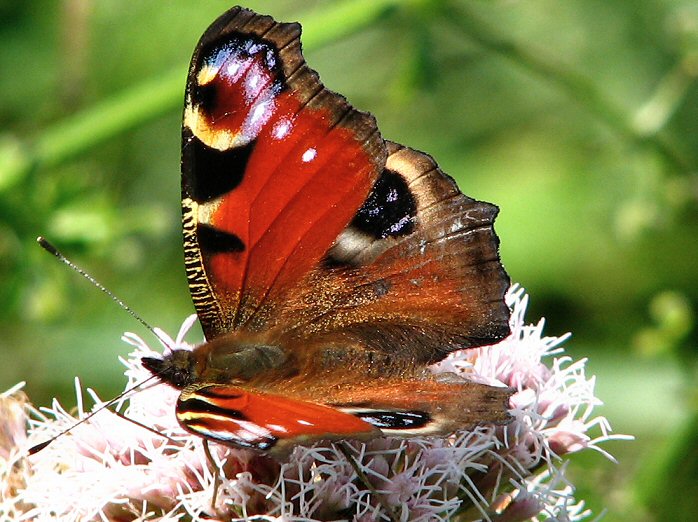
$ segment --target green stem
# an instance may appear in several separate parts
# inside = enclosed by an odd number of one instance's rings
[[[186,72],[185,66],[145,81],[114,96],[70,116],[46,129],[34,142],[33,149],[30,153],[34,167],[47,168],[55,167],[68,161],[97,145],[104,142],[117,135],[154,119],[177,107],[183,100],[184,79]]]
[[[0,144],[0,179],[11,180],[12,185],[22,178],[31,170],[38,168],[52,168],[65,163],[117,135],[144,124],[178,108],[182,104],[186,67],[182,65],[70,116],[54,124],[34,139],[31,145],[21,148],[12,140]],[[305,49],[313,49],[363,29],[385,14],[389,9],[399,5],[401,0],[348,0],[334,3],[330,7],[316,10],[304,17],[304,34],[303,41]]]
[[[556,84],[570,99],[575,100],[625,138],[639,144],[649,144],[656,150],[677,170],[686,172],[692,169],[689,163],[661,133],[646,135],[633,126],[631,118],[615,105],[586,77],[553,58],[515,42],[508,40],[460,3],[448,2],[445,6],[445,18],[479,45],[488,50],[495,53],[552,83]]]
[[[303,21],[303,34],[302,41],[304,50],[312,50],[357,32],[367,27],[386,14],[392,9],[415,1],[395,0],[348,0],[340,2],[333,2],[331,7],[316,10],[302,17]]]

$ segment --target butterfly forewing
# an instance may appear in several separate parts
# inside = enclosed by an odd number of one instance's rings
[[[189,431],[220,442],[267,451],[280,451],[288,444],[327,438],[366,438],[375,436],[379,432],[372,424],[356,416],[333,408],[274,394],[248,391],[234,386],[211,385],[181,394],[177,407],[177,416],[180,423]]]
[[[183,198],[186,264],[192,293],[207,339],[243,326],[264,303],[279,299],[319,262],[367,196],[385,161],[385,150],[373,118],[350,107],[342,97],[323,88],[315,72],[305,67],[300,50],[298,24],[278,24],[268,17],[232,9],[204,34],[194,55],[187,85],[183,132]],[[255,328],[263,327],[264,321],[258,317]]]

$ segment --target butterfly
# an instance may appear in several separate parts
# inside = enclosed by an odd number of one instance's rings
[[[187,78],[182,135],[182,197],[185,267],[191,294],[206,341],[192,350],[174,350],[161,358],[145,357],[141,363],[162,381],[182,390],[175,408],[178,421],[187,431],[226,445],[280,455],[297,444],[324,439],[366,439],[386,435],[410,436],[443,435],[484,422],[506,423],[509,390],[470,382],[450,373],[434,375],[427,368],[456,350],[492,344],[509,335],[509,311],[503,299],[510,281],[500,261],[493,223],[499,208],[465,196],[429,155],[383,139],[372,115],[354,109],[343,96],[326,89],[302,56],[299,23],[283,23],[237,6],[226,12],[206,30],[195,49]]]

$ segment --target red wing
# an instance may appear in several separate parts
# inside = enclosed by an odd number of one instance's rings
[[[284,24],[236,7],[223,15],[204,33],[193,56],[187,83],[183,130],[183,213],[186,267],[193,299],[207,338],[242,327],[261,305],[281,299],[285,291],[297,284],[319,262],[364,201],[385,163],[385,148],[372,116],[354,110],[344,98],[323,88],[315,72],[306,67],[300,49],[300,25]]]
[[[251,448],[264,451],[278,451],[293,444],[320,439],[355,438],[361,439],[380,435],[379,431],[369,423],[351,414],[329,407],[290,398],[280,395],[249,391],[234,386],[208,385],[191,392],[183,392],[177,404],[177,418],[181,425],[189,431],[215,441],[239,447]]]

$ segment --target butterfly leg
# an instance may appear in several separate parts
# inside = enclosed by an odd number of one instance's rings
[[[218,467],[213,457],[206,439],[203,439],[203,448],[208,462],[214,475],[213,493],[211,501],[211,510],[215,513],[216,509],[215,505],[216,503],[218,490],[222,482],[221,479],[220,469]]]
[[[391,506],[386,504],[381,494],[377,492],[361,468],[353,455],[352,455],[350,446],[345,441],[338,441],[337,446],[353,468],[359,480],[377,500],[388,516],[391,522],[399,522],[399,517],[394,512]]]

